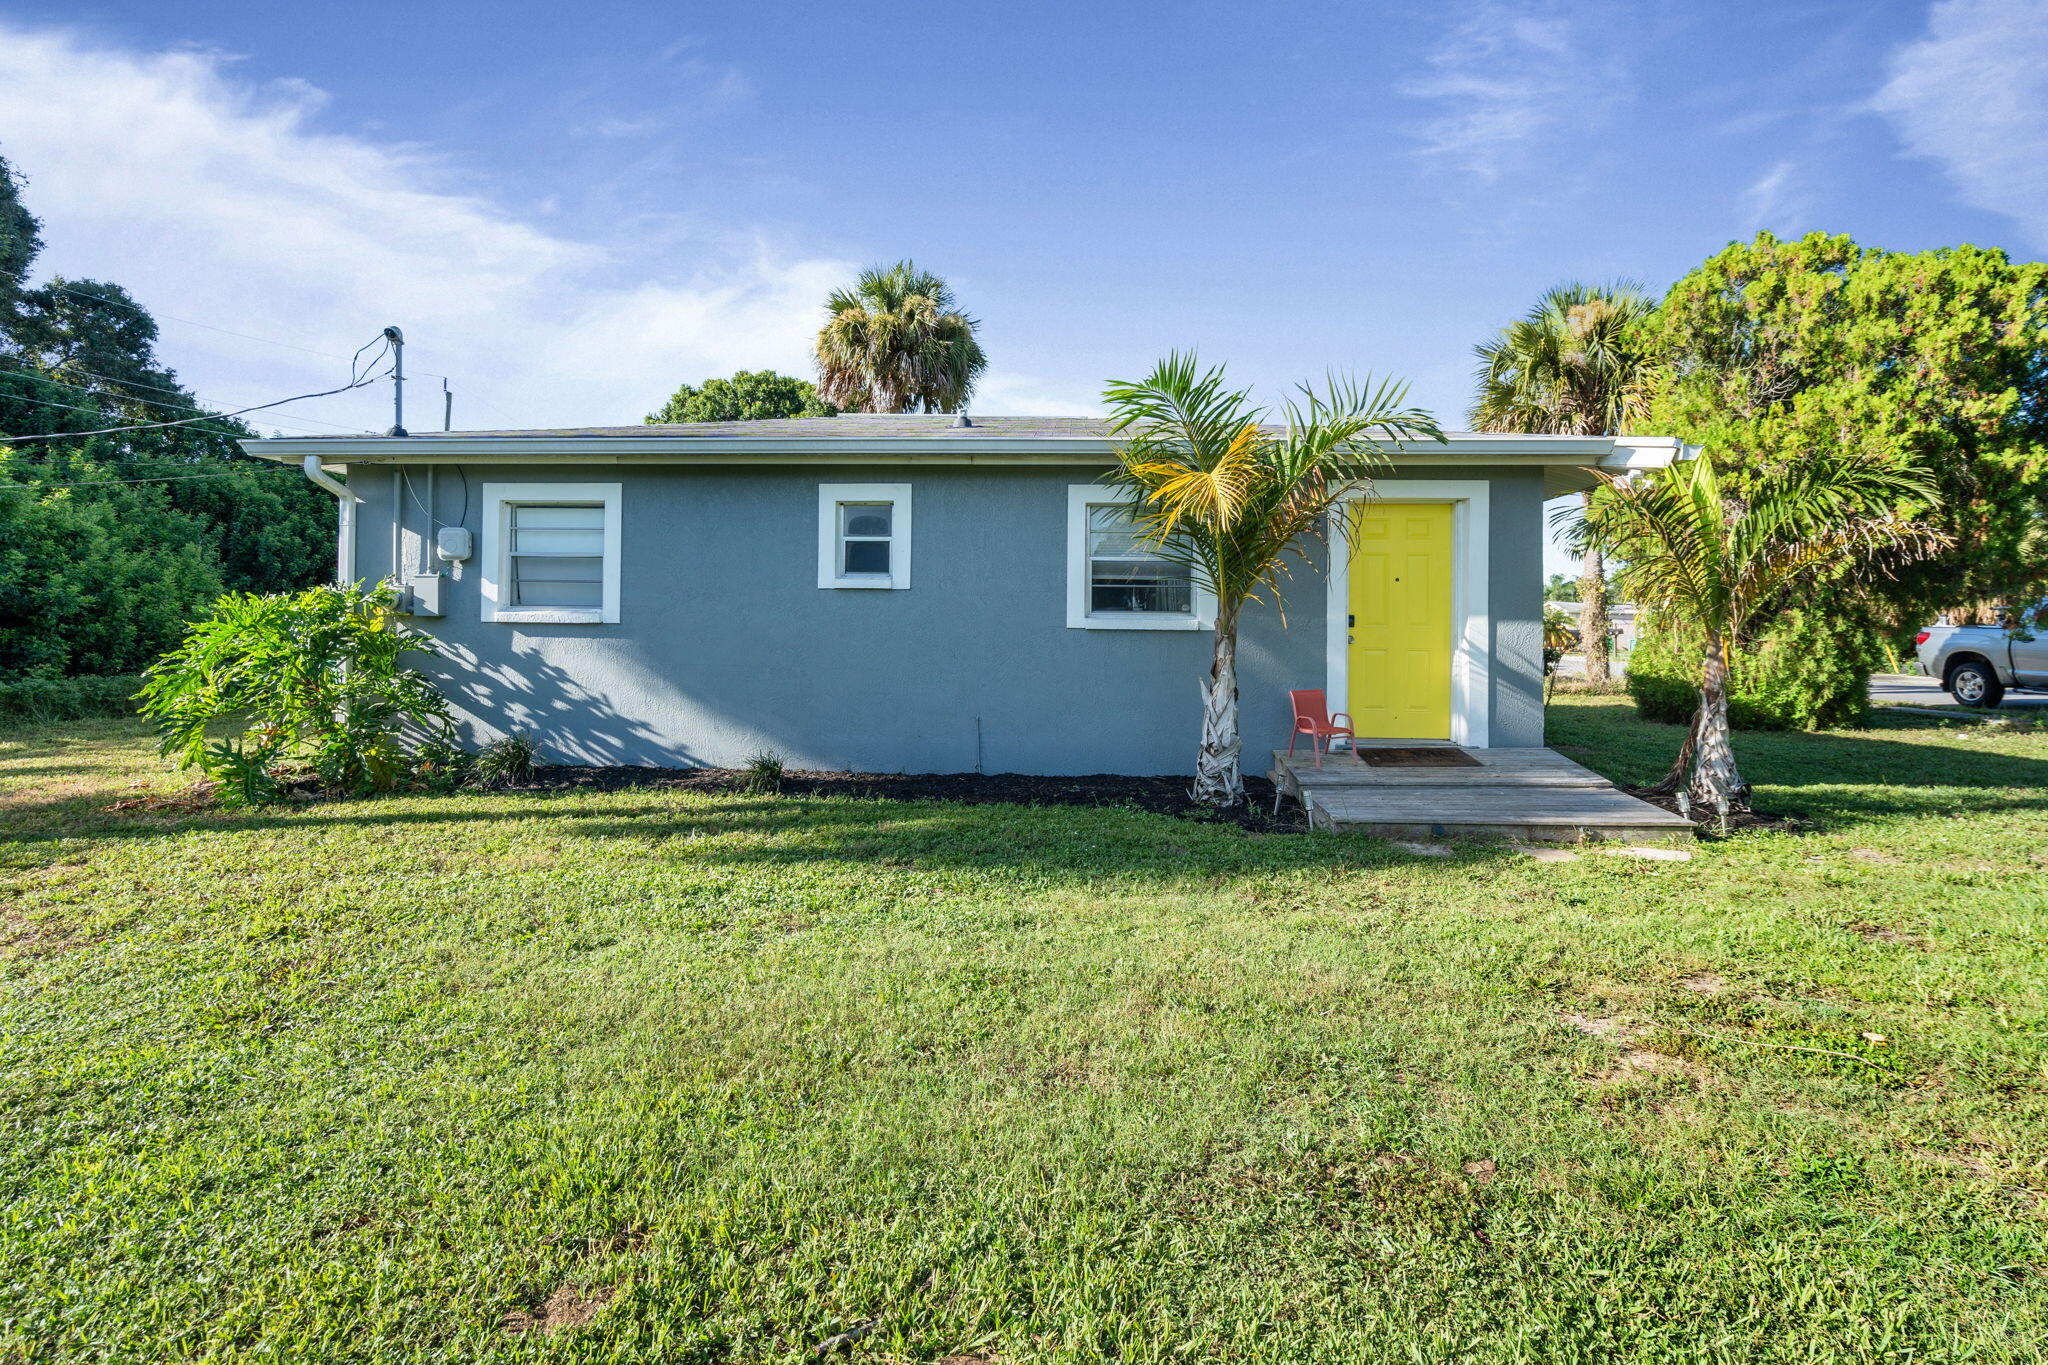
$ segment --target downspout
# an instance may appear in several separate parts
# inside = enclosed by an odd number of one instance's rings
[[[306,455],[302,462],[302,472],[310,482],[334,495],[338,501],[339,522],[336,581],[344,587],[354,581],[355,510],[361,499],[344,484],[324,470],[320,455]]]

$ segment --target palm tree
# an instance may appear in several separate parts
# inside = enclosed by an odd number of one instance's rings
[[[1162,557],[1188,566],[1194,584],[1214,595],[1215,616],[1211,670],[1203,686],[1203,726],[1193,795],[1200,801],[1227,808],[1243,800],[1235,654],[1240,617],[1247,603],[1266,600],[1280,606],[1280,581],[1291,574],[1291,559],[1312,564],[1308,551],[1333,527],[1347,535],[1352,520],[1341,512],[1347,500],[1371,493],[1371,470],[1385,458],[1381,440],[1444,439],[1432,416],[1404,405],[1406,385],[1329,379],[1322,393],[1301,385],[1301,398],[1284,405],[1282,425],[1262,425],[1265,410],[1251,407],[1248,390],[1227,388],[1221,367],[1202,370],[1194,354],[1173,353],[1141,382],[1113,382],[1105,389],[1119,461],[1108,482],[1131,493],[1145,538]]]
[[[960,311],[946,281],[904,260],[892,266],[866,269],[850,289],[835,290],[825,304],[831,316],[817,336],[818,390],[825,401],[852,413],[949,412],[961,409],[988,362],[974,334],[978,322]]]
[[[1637,284],[1621,281],[1606,285],[1564,284],[1545,293],[1528,315],[1474,349],[1479,359],[1476,396],[1469,419],[1475,430],[1578,435],[1616,435],[1642,416],[1653,358],[1644,327],[1655,307]],[[1589,682],[1605,685],[1611,678],[1611,649],[1604,565],[1597,547],[1582,553],[1580,633]]]
[[[1944,546],[1950,538],[1900,514],[1900,506],[1929,506],[1936,497],[1931,476],[1842,451],[1824,451],[1772,472],[1740,474],[1719,470],[1710,457],[1684,461],[1650,478],[1634,481],[1605,475],[1584,516],[1584,535],[1623,561],[1616,578],[1638,603],[1668,621],[1699,631],[1704,641],[1698,706],[1682,749],[1659,791],[1685,791],[1691,803],[1723,812],[1746,805],[1747,791],[1733,754],[1728,717],[1729,654],[1735,644],[1754,637],[1800,588],[1846,571],[1880,569]]]

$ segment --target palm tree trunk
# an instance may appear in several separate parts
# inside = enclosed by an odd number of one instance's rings
[[[1745,803],[1747,788],[1739,773],[1733,751],[1728,715],[1728,668],[1724,641],[1717,632],[1708,633],[1701,689],[1701,709],[1695,732],[1697,737],[1689,793],[1697,808],[1716,811],[1739,808]]]
[[[1604,687],[1611,683],[1611,646],[1607,591],[1603,558],[1598,548],[1588,546],[1582,560],[1580,630],[1580,642],[1584,652],[1587,680],[1590,685]],[[1581,494],[1587,505],[1591,504],[1592,492]]]
[[[1241,742],[1238,721],[1238,693],[1235,665],[1236,621],[1219,610],[1215,633],[1211,676],[1203,684],[1203,728],[1193,796],[1195,800],[1220,807],[1233,807],[1244,799],[1240,762]]]

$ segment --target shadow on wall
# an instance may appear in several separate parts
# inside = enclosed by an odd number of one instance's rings
[[[443,665],[426,669],[449,701],[466,740],[477,746],[510,732],[531,737],[545,761],[605,766],[652,766],[686,768],[708,766],[703,756],[641,719],[624,714],[604,696],[588,688],[574,674],[533,651],[516,655],[516,664],[487,664],[464,646],[442,640]]]

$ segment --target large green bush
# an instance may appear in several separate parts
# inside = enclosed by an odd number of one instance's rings
[[[1729,723],[1740,730],[1813,730],[1858,724],[1868,712],[1868,678],[1883,660],[1878,635],[1866,625],[1836,610],[1792,610],[1785,612],[1759,640],[1735,649],[1730,661]],[[1697,705],[1702,648],[1698,632],[1654,620],[1644,621],[1627,663],[1627,686],[1642,718],[1681,725],[1690,720]]]
[[[329,790],[359,794],[424,781],[454,781],[467,761],[452,744],[445,702],[425,676],[404,663],[407,654],[439,652],[435,641],[396,619],[392,590],[323,586],[292,594],[224,596],[148,674],[142,710],[160,724],[162,753],[205,773],[219,784],[218,798],[230,806],[278,798],[292,765],[304,766]],[[226,721],[241,729],[239,738],[214,738],[211,732]]]

